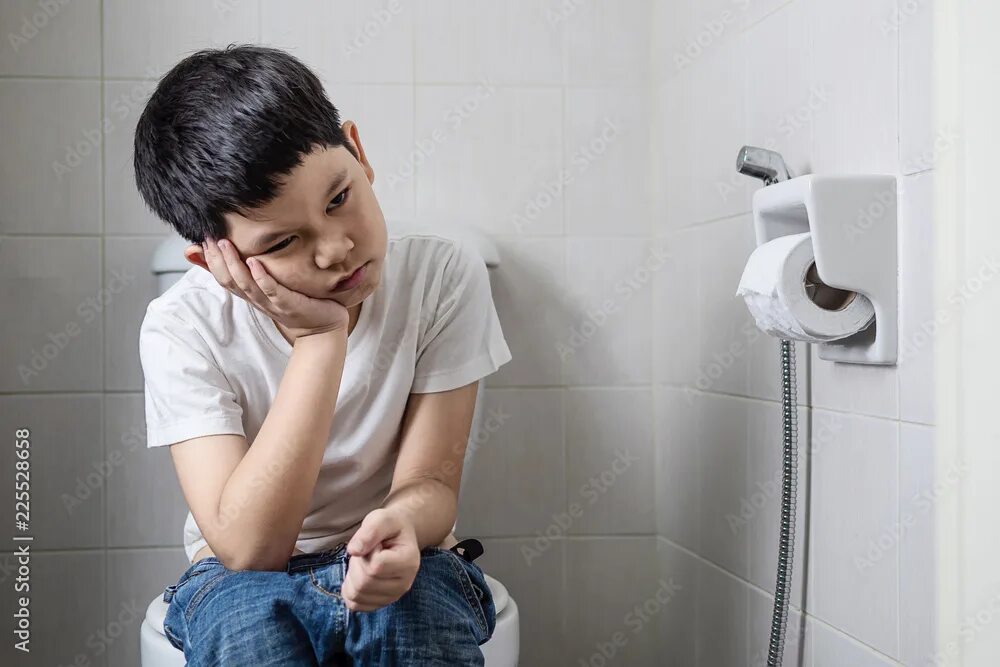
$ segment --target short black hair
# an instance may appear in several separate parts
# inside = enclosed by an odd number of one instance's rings
[[[281,50],[264,46],[231,44],[223,49],[204,49],[187,56],[162,77],[143,110],[135,131],[133,164],[138,191],[151,210],[191,243],[226,236],[224,213],[243,212],[271,201],[279,190],[281,178],[302,162],[304,156],[319,147],[345,146],[357,160],[358,156],[342,130],[338,109],[329,101],[317,76],[297,58]]]

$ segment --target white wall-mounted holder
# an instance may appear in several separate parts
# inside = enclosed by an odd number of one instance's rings
[[[826,285],[863,294],[873,303],[876,321],[863,330],[851,336],[819,345],[818,355],[821,359],[853,363],[891,365],[897,363],[898,339],[897,190],[895,177],[887,175],[822,175],[812,174],[789,179],[757,190],[752,198],[756,242],[760,245],[783,235],[811,232],[817,275]]]

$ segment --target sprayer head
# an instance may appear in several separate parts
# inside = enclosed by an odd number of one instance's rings
[[[736,167],[739,172],[746,175],[761,179],[765,186],[789,179],[791,176],[780,153],[767,149],[751,146],[744,146],[739,150]]]

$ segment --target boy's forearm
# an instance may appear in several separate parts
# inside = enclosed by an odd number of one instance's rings
[[[397,513],[414,528],[420,548],[439,545],[453,529],[457,514],[457,499],[454,491],[442,481],[432,478],[424,478],[410,483],[395,490],[386,497],[382,504],[383,508]]]
[[[292,553],[312,496],[332,424],[344,366],[347,344],[347,333],[341,330],[297,338],[274,401],[253,443],[227,482],[220,499],[216,536],[220,544],[213,547],[230,569],[272,570],[282,568]]]

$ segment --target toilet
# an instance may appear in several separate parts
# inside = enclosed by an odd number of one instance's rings
[[[485,667],[517,667],[520,643],[518,606],[501,582],[484,572],[488,584],[493,597],[496,613],[496,625],[491,638],[480,647],[485,657]],[[168,606],[160,592],[149,604],[140,629],[140,647],[141,667],[182,667],[186,664],[183,653],[170,644],[163,631],[163,623]],[[165,291],[192,266],[184,260],[183,251],[188,242],[178,236],[172,236],[157,247],[152,260],[152,269],[157,278],[159,293]],[[457,230],[453,232],[432,232],[441,236],[465,240],[478,250],[491,272],[499,263],[497,249],[489,238],[466,230]],[[481,427],[484,386],[480,382],[471,433],[476,434]],[[463,467],[468,470],[476,448],[470,446]],[[402,235],[401,226],[389,223],[390,236]],[[416,234],[428,231],[413,229]],[[456,532],[459,539],[466,537]],[[164,582],[164,587],[174,582]]]

